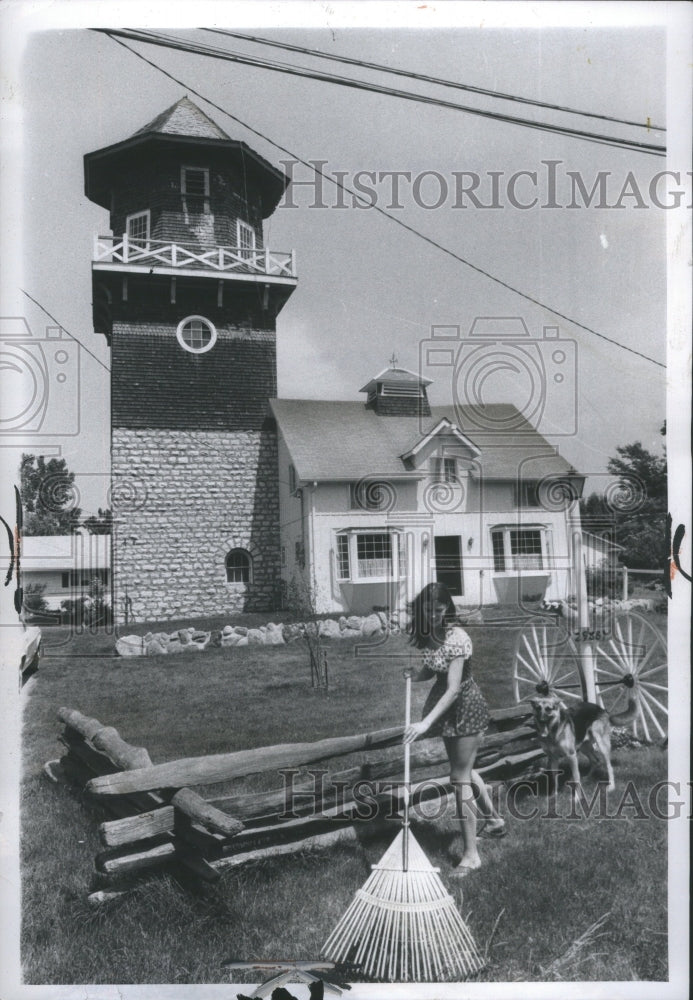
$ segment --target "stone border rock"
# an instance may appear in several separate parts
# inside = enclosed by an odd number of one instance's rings
[[[284,645],[303,637],[319,634],[321,638],[332,640],[364,638],[397,633],[408,626],[409,618],[406,612],[396,612],[386,613],[381,611],[365,616],[341,616],[337,619],[321,619],[317,621],[278,624],[271,622],[264,626],[253,627],[226,625],[222,630],[204,631],[191,627],[170,632],[148,633],[144,636],[130,635],[119,638],[116,643],[116,652],[123,657],[172,655],[180,652],[203,651],[211,645],[217,647],[230,647],[254,645]]]

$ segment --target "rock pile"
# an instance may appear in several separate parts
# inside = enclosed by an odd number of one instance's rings
[[[202,651],[210,645],[223,647],[257,645],[283,645],[307,636],[319,634],[321,638],[332,640],[370,638],[390,634],[396,634],[407,626],[409,619],[405,612],[375,612],[366,616],[342,616],[338,619],[323,619],[316,621],[277,624],[272,622],[258,627],[225,625],[223,629],[215,631],[203,631],[190,627],[170,633],[161,632],[155,633],[150,632],[143,636],[130,635],[119,638],[116,643],[116,649],[119,655],[126,657],[168,655],[184,651]]]

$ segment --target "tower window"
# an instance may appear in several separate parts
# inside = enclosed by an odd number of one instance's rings
[[[237,240],[241,258],[252,260],[252,253],[255,249],[256,243],[255,231],[251,226],[241,220],[237,220]]]
[[[250,554],[245,549],[233,549],[227,554],[225,562],[227,582],[233,583],[250,584],[252,577],[252,562]]]
[[[209,197],[209,170],[206,168],[188,167],[182,167],[181,176],[181,192],[185,195],[203,197]]]
[[[208,320],[201,316],[190,316],[180,322],[177,329],[177,338],[182,347],[191,353],[200,354],[208,351],[215,345],[217,334],[214,325]]]
[[[148,249],[148,243],[150,236],[150,210],[140,212],[131,214],[126,217],[126,230],[129,244],[140,249]]]

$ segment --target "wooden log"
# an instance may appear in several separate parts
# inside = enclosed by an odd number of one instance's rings
[[[129,770],[153,765],[148,752],[145,748],[132,746],[121,738],[116,729],[112,727],[104,727],[93,736],[91,741],[94,746],[106,754],[112,762],[121,768]]]
[[[104,752],[119,769],[131,769],[150,766],[152,762],[146,749],[132,746],[122,739],[114,727],[106,726],[98,720],[84,715],[76,710],[62,707],[58,712],[58,717],[67,727],[92,744],[95,748]]]
[[[102,723],[99,720],[85,716],[77,710],[61,707],[57,712],[58,719],[85,739],[90,740],[100,729],[104,728]]]
[[[76,782],[84,788],[93,777],[106,773],[115,773],[115,767],[106,755],[96,750],[79,737],[64,734],[60,738],[61,742],[68,748],[68,759],[77,760],[86,770],[81,771],[82,777]],[[99,803],[117,816],[128,816],[134,811],[143,811],[147,812],[160,806],[164,803],[164,799],[156,792],[144,792],[121,798],[120,804],[116,805],[115,797],[103,800]]]
[[[171,804],[176,809],[207,829],[231,837],[237,835],[244,829],[244,825],[241,821],[214,807],[195,792],[188,788],[183,788],[172,797]]]
[[[214,833],[195,823],[187,816],[178,812],[175,817],[173,834],[178,847],[185,845],[195,853],[199,853],[206,858],[212,858],[221,856],[222,850],[228,838],[221,834]]]
[[[94,795],[119,795],[159,788],[180,788],[191,785],[211,784],[255,773],[291,766],[296,767],[343,754],[394,745],[402,739],[403,726],[371,733],[324,739],[316,742],[278,745],[209,756],[188,758],[110,775],[99,776],[90,781],[87,790]]]
[[[224,847],[224,856],[276,845],[296,842],[353,824],[354,818],[350,810],[337,815],[310,816],[288,821],[282,824],[247,830],[242,834],[228,841]]]
[[[176,810],[212,833],[222,834],[224,838],[234,836],[244,830],[244,825],[238,820],[215,808],[190,789],[183,789],[171,798],[170,804],[134,815],[102,823],[99,828],[99,835],[104,846],[114,847],[136,842],[165,833],[173,831],[176,825]],[[106,800],[108,804],[121,800],[116,798]]]
[[[362,780],[376,780],[403,774],[403,755],[388,760],[371,762],[337,772],[326,772],[322,778],[322,785],[325,791],[321,796],[318,780],[295,782],[291,788],[291,803],[288,802],[289,788],[280,788],[261,793],[237,794],[209,800],[232,815],[242,819],[249,825],[266,822],[273,816],[277,822],[290,803],[293,812],[302,815],[328,808],[340,798],[348,802],[352,797],[351,791],[355,783]],[[477,758],[478,768],[498,760],[502,756],[495,747],[529,749],[534,738],[534,730],[528,727],[520,727],[510,732],[491,734],[484,739]],[[419,771],[437,767],[446,770],[449,766],[446,751],[440,741],[436,740],[429,746],[411,752],[412,780],[421,779]]]
[[[181,855],[180,852],[175,861],[196,878],[206,882],[211,883],[218,881],[220,877],[220,873],[206,859],[193,855]]]
[[[102,844],[107,847],[116,847],[146,839],[170,832],[174,825],[174,806],[163,806],[161,808],[105,822],[99,825],[99,834]],[[119,801],[119,799],[112,799],[108,803]]]
[[[323,849],[337,844],[357,842],[356,833],[352,825],[341,829],[319,834],[294,842],[272,846],[233,855],[225,856],[211,863],[216,870],[242,866],[248,862],[263,860],[296,853],[305,850]]]
[[[97,870],[111,876],[125,874],[146,868],[165,864],[174,859],[177,853],[176,844],[171,840],[160,844],[123,854],[100,853],[96,856],[95,863]]]

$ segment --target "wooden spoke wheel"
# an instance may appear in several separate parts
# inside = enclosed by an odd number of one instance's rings
[[[522,627],[516,642],[513,661],[513,685],[515,698],[518,703],[551,692],[559,694],[567,703],[584,700],[584,682],[579,666],[579,659],[576,647],[566,624],[553,624],[539,623]]]
[[[633,727],[635,735],[648,741],[666,738],[668,715],[667,678],[667,652],[666,639],[658,628],[645,616],[634,611],[613,614],[605,635],[594,643],[595,659],[595,678],[599,694],[605,708],[611,713],[625,711],[629,696],[635,695],[638,702],[638,714]]]

